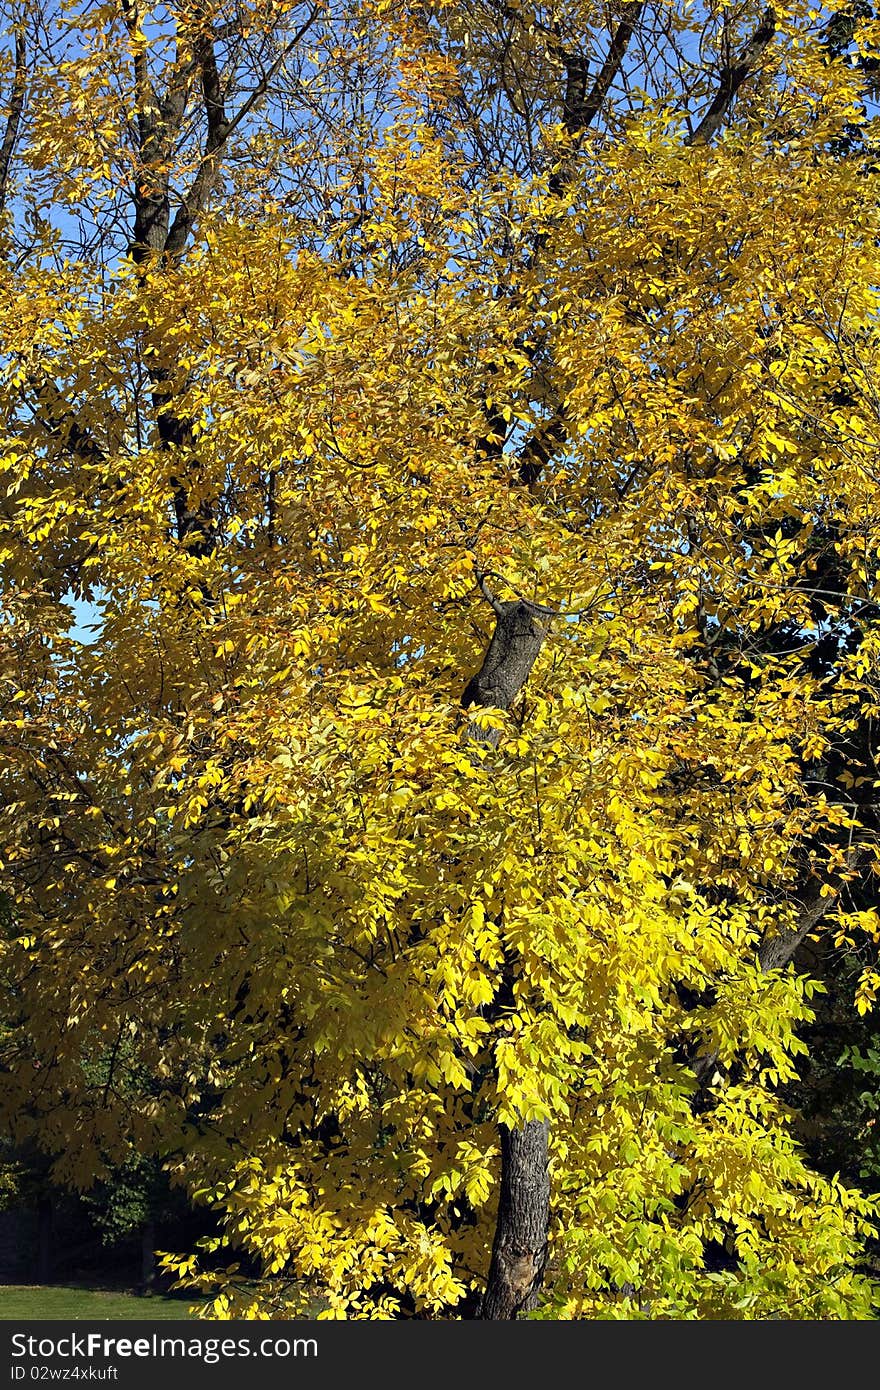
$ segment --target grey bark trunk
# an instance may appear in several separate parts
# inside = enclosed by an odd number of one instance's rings
[[[550,1191],[548,1165],[548,1122],[532,1121],[515,1130],[500,1126],[502,1163],[498,1213],[489,1273],[479,1317],[483,1319],[511,1320],[536,1307],[547,1259]]]
[[[516,1129],[500,1126],[501,1162],[499,1205],[487,1282],[477,1318],[510,1321],[536,1306],[548,1255],[549,1199],[548,1146],[549,1126],[546,1121],[531,1121]],[[551,610],[524,600],[499,602],[481,582],[481,587],[496,616],[496,625],[480,671],[470,680],[462,698],[463,706],[508,710],[524,685],[545,640]],[[501,736],[497,730],[482,730],[472,721],[468,733],[472,740],[496,747]]]
[[[462,696],[462,705],[466,708],[473,706],[508,710],[522,688],[542,647],[546,634],[546,628],[539,615],[547,611],[524,600],[501,602],[493,599],[492,606],[496,616],[496,625],[480,671],[471,678]],[[498,746],[499,732],[482,730],[473,723],[468,731],[474,740]]]

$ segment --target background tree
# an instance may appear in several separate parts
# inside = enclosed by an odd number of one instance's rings
[[[215,1312],[290,1314],[320,1293],[328,1316],[643,1317],[869,1317],[872,1291],[858,1267],[874,1204],[806,1160],[785,1103],[816,985],[790,962],[812,933],[872,940],[876,692],[877,200],[863,151],[842,144],[855,123],[870,146],[864,65],[875,55],[876,22],[855,16],[845,47],[807,6],[191,4],[156,8],[112,3],[8,10],[3,396],[8,490],[2,506],[4,862],[16,923],[3,950],[9,1005],[3,1060],[10,1125],[54,1155],[57,1179],[88,1186],[134,1152],[154,1155],[224,1216],[227,1239],[263,1261],[260,1290],[221,1273]],[[90,642],[71,625],[78,598],[97,616]],[[869,962],[856,991],[867,1010],[879,980]]]

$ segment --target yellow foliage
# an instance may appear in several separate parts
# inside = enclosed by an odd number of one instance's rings
[[[857,73],[823,49],[814,13],[795,3],[777,9],[775,37],[712,142],[691,141],[674,62],[614,83],[602,120],[580,135],[559,115],[568,39],[609,51],[603,7],[509,8],[503,73],[491,6],[357,4],[158,7],[109,3],[55,14],[50,44],[72,37],[64,62],[39,58],[4,221],[0,689],[3,778],[0,851],[11,916],[0,955],[9,1015],[3,1026],[4,1112],[54,1156],[58,1180],[83,1186],[132,1147],[155,1153],[223,1218],[226,1241],[262,1262],[257,1294],[235,1268],[202,1276],[193,1255],[167,1259],[181,1279],[215,1281],[217,1316],[287,1317],[321,1304],[323,1318],[458,1317],[483,1285],[497,1206],[500,1124],[551,1121],[552,1252],[540,1317],[865,1318],[872,1296],[857,1267],[873,1204],[807,1165],[779,1092],[794,1076],[813,985],[803,974],[759,963],[827,890],[811,929],[877,938],[871,907],[843,912],[840,888],[858,874],[870,894],[869,772],[856,760],[828,778],[878,707],[878,200],[875,179],[839,144],[860,113]],[[495,629],[486,592],[552,613],[529,682],[509,709],[459,707]],[[673,3],[663,7],[676,42],[724,55],[761,17]],[[221,130],[206,44],[224,73]],[[879,981],[869,969],[856,1003],[867,1010]],[[163,247],[150,242],[149,211],[166,220]],[[171,130],[178,96],[198,115]]]

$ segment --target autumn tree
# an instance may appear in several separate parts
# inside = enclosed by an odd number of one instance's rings
[[[53,1155],[55,1179],[87,1188],[136,1154],[154,1157],[224,1218],[225,1244],[261,1261],[256,1287],[216,1248],[168,1264],[215,1283],[217,1315],[288,1316],[320,1299],[328,1317],[864,1318],[873,1305],[860,1254],[876,1209],[857,1189],[810,1166],[786,1104],[818,982],[794,958],[813,935],[868,950],[877,936],[874,726],[877,709],[878,208],[869,89],[880,29],[865,6],[835,15],[806,5],[435,3],[66,3],[46,8],[4,5],[3,256],[3,866],[11,910],[2,951],[4,1104],[12,1134]],[[867,1011],[880,981],[869,954],[854,1003]]]

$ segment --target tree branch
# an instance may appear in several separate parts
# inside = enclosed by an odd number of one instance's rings
[[[635,0],[623,6],[621,21],[615,31],[606,57],[588,94],[587,90],[588,62],[582,53],[573,54],[561,49],[557,50],[566,69],[566,84],[563,102],[563,122],[569,135],[578,136],[590,125],[599,112],[611,86],[619,72],[628,46],[644,7],[644,0]]]
[[[462,697],[462,708],[472,706],[508,710],[524,685],[543,645],[549,627],[548,610],[542,605],[534,605],[523,598],[505,602],[490,601],[496,616],[496,625],[481,667],[468,683]],[[495,729],[485,730],[473,723],[469,727],[469,736],[476,741],[495,747],[500,740],[500,732]]]
[[[159,100],[149,76],[145,52],[138,36],[139,12],[131,0],[124,0],[123,10],[125,23],[133,48],[140,167],[137,172],[134,197],[135,217],[132,239],[128,249],[129,255],[136,264],[141,264],[151,256],[164,250],[170,222],[170,207],[168,158],[184,119],[195,58],[181,62],[178,52],[164,99]]]
[[[19,27],[15,34],[15,67],[7,112],[7,118],[2,143],[0,143],[0,214],[5,208],[10,168],[20,128],[26,91],[26,65],[27,51],[23,28]]]
[[[235,114],[229,120],[225,117],[215,53],[213,33],[209,32],[200,37],[196,45],[196,56],[202,79],[202,91],[208,129],[202,158],[188,193],[182,199],[168,235],[164,250],[169,257],[179,256],[185,247],[195,220],[206,209],[214,187],[219,167],[219,157],[233,132],[238,128],[266,91],[285,60],[316,20],[320,8],[316,5],[303,23],[288,42]]]
[[[566,441],[568,434],[563,409],[560,405],[553,416],[538,426],[534,433],[525,443],[518,457],[518,472],[520,482],[527,487],[533,486],[557,449]]]
[[[716,95],[693,132],[684,143],[688,145],[706,145],[712,140],[720,128],[742,84],[757,67],[764,53],[774,38],[776,27],[776,17],[773,8],[768,8],[764,14],[761,23],[733,63],[726,64],[722,69]]]
[[[60,440],[62,448],[88,464],[101,464],[106,462],[106,452],[90,433],[81,426],[74,411],[66,401],[61,391],[48,376],[40,380],[32,373],[27,380],[36,397],[41,414],[38,416],[33,405],[25,399],[25,403],[32,412],[36,421],[48,429],[50,433]]]
[[[807,885],[799,894],[797,900],[801,909],[797,925],[792,929],[764,938],[758,950],[758,963],[763,971],[782,969],[790,963],[798,949],[833,905],[840,889],[849,877],[859,869],[866,867],[870,850],[865,844],[854,844],[846,855],[844,868],[830,880],[811,879]],[[718,1058],[717,1051],[697,1055],[691,1065],[697,1084],[691,1103],[695,1111],[705,1108]],[[835,888],[832,893],[821,893],[823,885]]]
[[[856,844],[847,852],[844,869],[829,882],[812,879],[798,897],[800,909],[797,927],[765,939],[759,948],[758,959],[763,970],[780,969],[790,962],[798,948],[814,929],[825,914],[833,905],[840,889],[849,877],[867,864],[869,851],[864,844]],[[822,888],[831,886],[835,891],[822,894]]]

